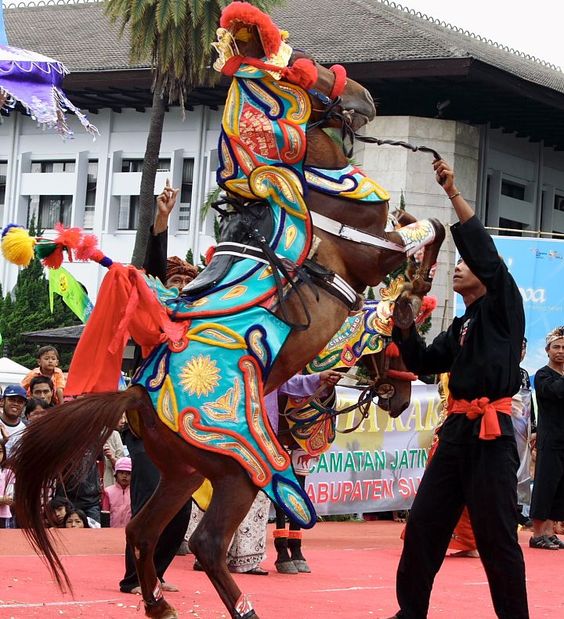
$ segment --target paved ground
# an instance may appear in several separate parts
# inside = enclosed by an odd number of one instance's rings
[[[305,550],[313,571],[310,575],[286,576],[274,571],[274,552],[271,541],[265,566],[270,572],[267,577],[242,575],[236,577],[242,590],[247,593],[261,619],[304,619],[334,617],[349,619],[386,618],[396,611],[394,588],[395,571],[401,550],[400,524],[376,521],[360,523],[320,523],[311,531],[306,533]],[[74,596],[61,594],[54,585],[39,558],[35,556],[19,531],[0,530],[0,619],[69,618],[140,619],[144,616],[137,597],[120,593],[116,588],[123,571],[123,530],[62,530],[62,541],[68,553],[63,560],[74,586]],[[438,577],[428,618],[495,619],[481,562],[476,559],[447,558]],[[562,619],[564,615],[564,551],[529,550],[527,543],[530,533],[520,533],[526,560],[531,619]],[[169,594],[168,598],[183,618],[215,619],[229,616],[204,574],[192,570],[193,557],[176,557],[167,578],[180,587],[182,592]]]

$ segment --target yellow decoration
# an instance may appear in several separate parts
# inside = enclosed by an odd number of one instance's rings
[[[227,390],[227,392],[215,401],[203,404],[202,409],[208,414],[210,418],[216,421],[237,421],[237,412],[239,405],[241,392],[241,388],[239,379],[235,378],[233,387]]]
[[[36,243],[36,239],[30,236],[25,229],[18,227],[12,227],[3,237],[1,243],[2,253],[6,260],[19,266],[28,267],[34,256],[34,247]]]
[[[233,350],[246,348],[246,343],[243,337],[233,330],[226,326],[221,324],[208,322],[200,325],[188,331],[187,336],[189,340],[198,341],[211,346],[217,346]]]
[[[173,384],[169,375],[167,376],[160,391],[157,404],[157,409],[160,419],[169,427],[176,432],[178,431],[178,408]]]
[[[221,300],[226,300],[239,297],[243,295],[247,291],[248,287],[241,285],[236,285],[231,288],[226,294],[221,297]]]
[[[207,511],[213,495],[213,488],[210,481],[207,479],[205,479],[199,488],[193,493],[192,498],[196,503],[200,510]]]
[[[219,368],[209,355],[198,355],[186,363],[181,372],[180,381],[183,388],[191,395],[195,395],[199,397],[203,395],[206,396],[214,390],[218,386],[220,378]]]

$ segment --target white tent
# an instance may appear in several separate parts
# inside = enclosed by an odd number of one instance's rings
[[[2,357],[0,360],[0,384],[3,390],[7,384],[19,384],[24,377],[29,371],[29,369],[13,361],[6,357]]]

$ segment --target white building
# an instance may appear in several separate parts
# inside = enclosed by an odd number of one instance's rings
[[[312,53],[320,63],[343,63],[351,77],[366,85],[378,102],[379,117],[364,130],[368,134],[433,147],[455,166],[458,185],[485,224],[501,234],[545,236],[564,235],[564,73],[554,67],[383,2],[369,1],[360,15],[357,4],[332,3],[328,12],[326,0],[289,0],[275,15],[276,23],[291,28],[291,43]],[[65,87],[73,101],[88,112],[102,134],[95,142],[75,124],[76,139],[65,143],[56,135],[38,130],[30,119],[14,113],[0,125],[0,204],[2,223],[15,222],[26,225],[34,213],[41,227],[50,228],[56,220],[93,230],[107,256],[126,263],[131,257],[135,231],[140,175],[149,118],[151,76],[147,67],[129,65],[127,40],[117,38],[117,27],[109,24],[99,3],[6,8],[5,19],[10,43],[61,59],[72,71]],[[221,110],[226,87],[199,89],[191,95],[185,121],[178,107],[169,109],[166,116],[155,195],[168,177],[182,192],[170,226],[169,253],[184,256],[189,248],[197,259],[213,241],[213,220],[201,222],[199,212],[208,192],[213,188]],[[436,216],[446,224],[454,220],[450,204],[433,178],[430,155],[357,143],[353,159],[391,193],[391,207],[398,207],[402,190],[409,210],[419,217]],[[449,235],[440,256],[435,292],[439,299],[438,316],[450,316],[450,280],[454,251]],[[104,272],[98,265],[74,264],[66,266],[84,283],[93,299]],[[0,277],[6,291],[16,280],[17,270],[3,261]],[[433,324],[433,331],[439,330],[441,319]]]

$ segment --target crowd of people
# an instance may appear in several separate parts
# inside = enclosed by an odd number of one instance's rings
[[[409,295],[402,295],[395,304],[393,337],[409,370],[424,375],[446,375],[445,416],[408,519],[397,577],[398,619],[426,618],[434,578],[465,514],[465,534],[484,564],[497,617],[524,619],[528,617],[524,559],[517,537],[518,524],[532,524],[531,549],[564,550],[555,529],[564,518],[564,326],[553,329],[546,337],[547,364],[536,372],[534,384],[538,406],[538,424],[533,413],[530,377],[520,366],[526,350],[525,321],[520,291],[486,231],[456,187],[453,172],[445,162],[437,161],[434,168],[459,220],[451,230],[461,258],[454,273],[453,288],[464,300],[466,311],[428,345],[416,332]],[[145,505],[159,483],[159,473],[146,453],[142,443],[128,427],[125,416],[99,453],[86,453],[65,482],[57,481],[44,513],[46,526],[71,528],[122,527]],[[17,496],[17,484],[5,463],[22,430],[64,400],[65,378],[56,348],[45,345],[38,350],[38,365],[18,384],[6,386],[2,395],[0,417],[0,528],[16,527],[10,508]],[[167,287],[181,289],[197,275],[197,269],[179,258],[167,258],[168,220],[178,192],[167,185],[159,197],[144,267],[147,273],[161,279]],[[267,575],[261,564],[264,559],[270,506],[266,496],[260,492],[233,540],[227,559],[230,572]],[[155,566],[164,590],[178,590],[165,580],[165,573],[176,553],[186,554],[187,539],[203,513],[189,501],[163,530],[155,551]],[[272,428],[278,429],[278,396],[306,397],[324,387],[331,392],[342,374],[329,370],[313,376],[296,375],[264,400]],[[275,532],[276,568],[287,575],[312,571],[301,550],[301,531],[293,525],[287,530],[284,515],[278,512]],[[132,550],[126,547],[125,574],[119,585],[122,592],[140,593]],[[531,499],[528,461],[518,456],[518,448],[537,464]],[[301,484],[308,471],[297,471]],[[530,502],[529,515],[522,510]]]

